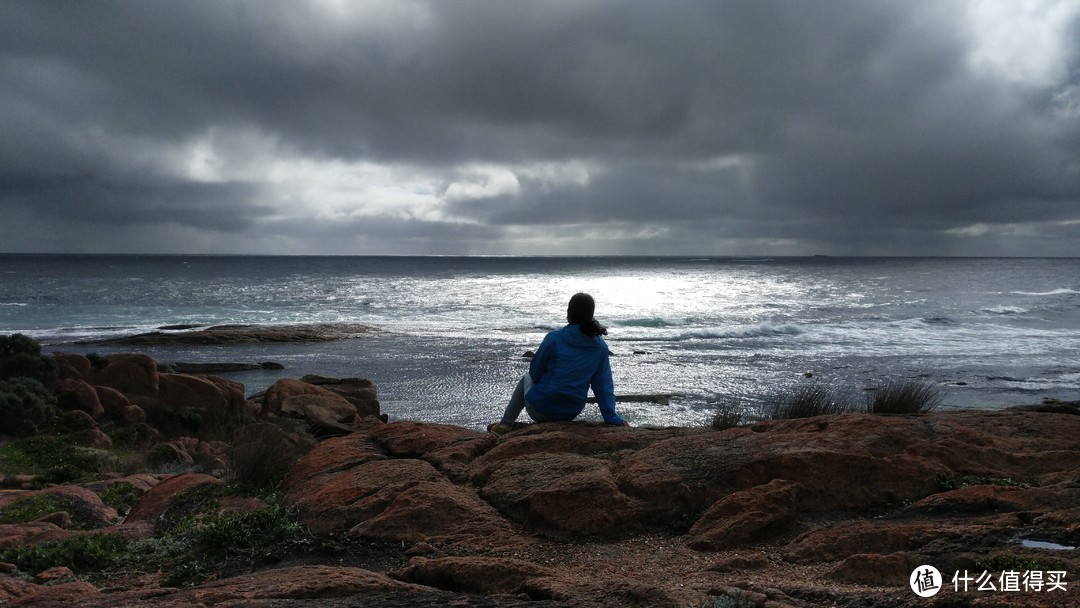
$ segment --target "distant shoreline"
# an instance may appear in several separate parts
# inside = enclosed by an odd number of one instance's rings
[[[350,339],[381,330],[369,325],[356,323],[272,324],[234,324],[203,327],[181,326],[164,326],[156,331],[118,337],[72,341],[66,344],[83,346],[106,345],[139,346],[156,346],[185,345],[192,346],[267,343],[314,343]]]

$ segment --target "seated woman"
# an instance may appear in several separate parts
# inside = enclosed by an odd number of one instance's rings
[[[567,326],[547,334],[532,359],[528,373],[521,378],[500,421],[489,426],[487,430],[500,435],[509,432],[523,408],[535,422],[563,421],[575,419],[583,410],[591,387],[605,421],[609,424],[627,426],[626,422],[615,412],[615,399],[607,345],[601,336],[607,333],[606,328],[594,319],[595,303],[590,294],[578,293],[571,298],[567,312]]]

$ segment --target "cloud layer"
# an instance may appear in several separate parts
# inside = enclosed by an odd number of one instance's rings
[[[684,254],[1080,255],[1080,10],[1074,2],[766,2],[554,0],[524,3],[470,1],[42,2],[0,3],[0,250],[70,252]]]

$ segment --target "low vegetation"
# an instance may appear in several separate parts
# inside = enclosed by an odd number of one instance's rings
[[[935,480],[941,490],[946,491],[958,489],[971,486],[988,485],[1011,488],[1026,489],[1039,484],[1031,482],[1016,480],[1011,478],[981,475],[971,475],[965,474],[961,475],[949,476],[939,474],[935,476]]]
[[[37,486],[42,487],[55,483],[65,483],[77,481],[92,481],[100,478],[105,466],[105,454],[101,451],[75,445],[70,437],[45,435],[39,435],[15,440],[0,446],[0,474],[8,475],[21,474],[33,475]]]
[[[118,534],[85,534],[61,540],[26,546],[8,547],[0,551],[0,561],[15,564],[21,571],[38,572],[56,566],[66,566],[78,574],[108,573],[112,570],[135,567],[146,572],[165,572],[164,586],[178,586],[202,583],[211,575],[230,567],[237,569],[255,563],[271,561],[310,539],[300,524],[295,510],[285,506],[279,496],[270,496],[261,507],[252,510],[220,512],[221,499],[233,490],[219,492],[197,492],[189,498],[187,514],[168,525],[160,527],[152,538],[136,541]]]
[[[942,402],[944,395],[944,390],[940,385],[914,380],[899,381],[889,380],[880,387],[876,387],[867,391],[866,412],[874,414],[916,414],[927,413],[937,408]]]
[[[767,420],[798,419],[826,415],[832,415],[863,411],[867,413],[883,415],[896,414],[920,414],[930,412],[940,406],[944,397],[942,386],[918,380],[888,380],[880,386],[864,389],[864,402],[860,407],[852,396],[853,392],[844,390],[828,383],[812,382],[801,384],[765,399],[759,407],[760,419]],[[717,408],[709,426],[720,431],[745,423],[744,411],[728,402]]]
[[[851,412],[852,408],[832,385],[821,383],[808,383],[797,386],[791,393],[775,398],[764,412],[764,419],[794,419]]]

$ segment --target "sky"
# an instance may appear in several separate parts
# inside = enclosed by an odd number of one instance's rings
[[[0,252],[257,254],[812,255],[1080,256],[1080,0],[527,0],[3,1],[0,5]]]

